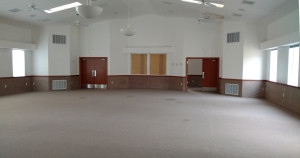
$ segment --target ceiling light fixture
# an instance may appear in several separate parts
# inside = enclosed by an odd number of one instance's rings
[[[215,3],[209,3],[219,8],[223,8],[225,6],[223,4]]]
[[[120,31],[120,32],[126,36],[132,36],[136,33],[135,32],[129,24],[130,13],[129,15],[130,11],[129,10],[129,0],[127,0],[128,11],[127,26],[125,28],[121,28]]]
[[[103,9],[101,7],[97,6],[92,6],[91,4],[91,0],[87,0],[87,4],[85,5],[76,6],[76,10],[79,15],[87,19],[93,19],[99,16],[100,16],[100,15],[103,11]]]
[[[211,6],[212,5],[218,8],[224,8],[224,4],[221,3],[223,2],[217,2],[214,0],[182,0],[180,1],[185,2],[197,4],[208,6]]]
[[[202,2],[201,1],[193,0],[180,0],[184,2],[185,2],[198,4],[202,4]]]
[[[49,13],[49,14],[64,10],[72,8],[79,6],[83,5],[82,4],[78,2],[76,2],[68,4],[53,8],[48,10],[44,10],[44,12]]]

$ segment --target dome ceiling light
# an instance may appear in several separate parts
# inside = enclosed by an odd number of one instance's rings
[[[120,32],[126,36],[132,36],[136,33],[135,32],[129,24],[130,13],[129,8],[129,0],[127,0],[128,11],[127,9],[128,13],[127,11],[128,15],[127,22],[127,26],[125,28],[121,28],[120,31]]]
[[[100,16],[103,11],[103,9],[101,7],[97,6],[92,6],[91,4],[91,0],[87,0],[87,4],[85,5],[81,5],[76,7],[76,10],[79,15],[87,19],[93,19],[99,16]]]

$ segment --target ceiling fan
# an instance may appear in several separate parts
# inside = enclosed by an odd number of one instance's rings
[[[75,26],[80,27],[88,27],[88,25],[86,24],[81,23],[79,20],[79,15],[77,12],[76,17],[75,23],[74,21]]]
[[[224,17],[224,16],[212,13],[206,12],[202,14],[204,15],[202,16],[197,19],[200,24],[203,22],[206,23],[212,23],[217,22],[225,18]]]
[[[219,0],[181,0],[182,2],[186,2],[191,3],[198,4],[206,6],[214,6],[218,8],[223,8],[224,6],[223,2]]]
[[[28,5],[28,9],[30,13],[30,17],[35,17],[36,15],[36,11],[45,12],[43,10],[38,7],[37,6],[34,0],[32,0],[32,2]]]

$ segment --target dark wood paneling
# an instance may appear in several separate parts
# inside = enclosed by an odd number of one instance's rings
[[[188,87],[201,87],[202,85],[202,75],[188,75],[187,79],[188,81]]]
[[[238,84],[239,86],[239,95],[237,96],[242,97],[242,88],[243,90],[242,85],[242,80],[225,79],[220,79],[219,84],[220,82],[219,90],[220,94],[225,95],[225,84],[227,83],[234,84]]]
[[[272,102],[282,106],[286,108],[299,114],[300,114],[300,89],[296,87],[292,87],[287,85],[279,84],[271,82],[266,82],[266,99]]]
[[[171,76],[162,76],[142,75],[123,75],[117,76],[119,75],[115,75],[113,76],[109,76],[109,89],[121,89],[125,88],[136,89],[166,89],[183,91],[184,89],[185,77]]]
[[[0,96],[5,95],[15,94],[20,93],[29,92],[33,90],[32,83],[32,78],[30,77],[11,77],[9,78],[0,78]],[[6,84],[6,89],[5,87]]]

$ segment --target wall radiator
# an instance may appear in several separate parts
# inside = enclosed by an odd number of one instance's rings
[[[225,94],[232,95],[239,95],[239,85],[237,84],[232,84],[226,83],[225,86]]]
[[[66,90],[67,88],[67,80],[52,80],[52,90]]]

